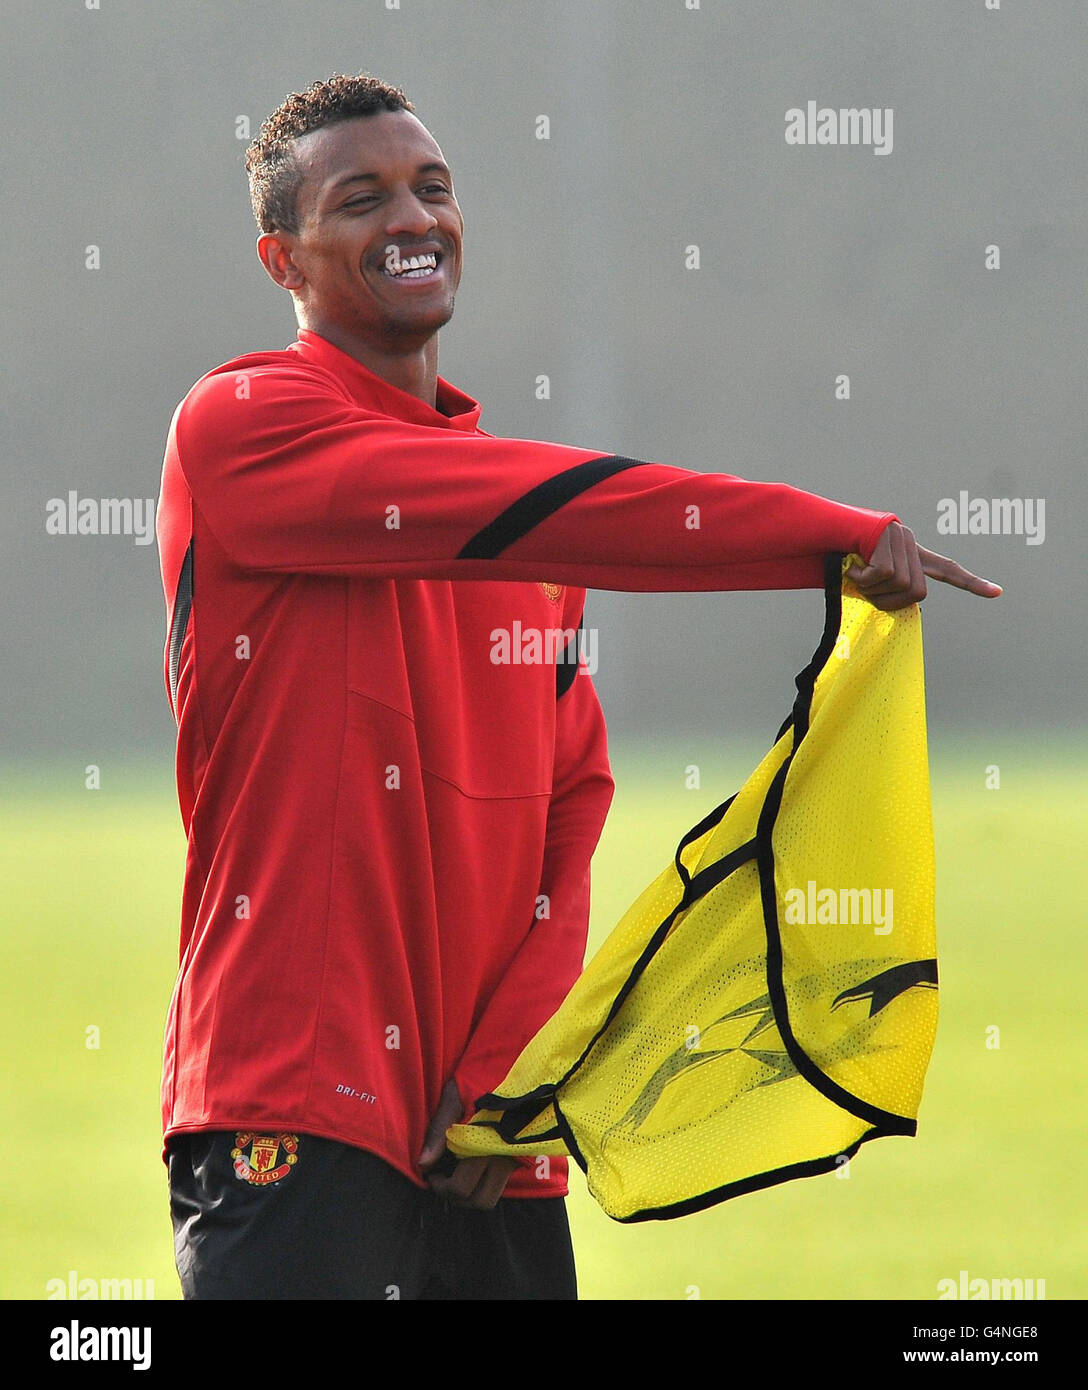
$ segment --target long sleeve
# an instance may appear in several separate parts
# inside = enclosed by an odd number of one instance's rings
[[[229,560],[241,570],[391,578],[542,580],[579,587],[647,591],[821,587],[823,555],[832,550],[856,551],[866,560],[893,514],[840,504],[783,484],[750,482],[725,473],[703,472],[540,441],[491,437],[483,432],[405,421],[358,405],[331,377],[307,365],[277,362],[247,370],[245,392],[239,392],[236,372],[213,372],[194,387],[176,413],[171,441],[194,504]]]
[[[455,1078],[466,1113],[471,1114],[478,1098],[499,1084],[527,1042],[554,1013],[581,972],[587,942],[590,898],[590,861],[602,831],[614,790],[607,752],[605,719],[589,672],[581,667],[557,700],[555,774],[549,808],[539,892],[549,915],[534,919],[519,950],[489,1000],[456,1069]]]

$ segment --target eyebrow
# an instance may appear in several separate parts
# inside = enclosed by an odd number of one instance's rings
[[[332,192],[352,183],[366,181],[380,181],[382,177],[379,173],[355,173],[346,175],[333,185]],[[416,173],[439,172],[452,179],[451,170],[442,162],[430,161],[417,166]]]

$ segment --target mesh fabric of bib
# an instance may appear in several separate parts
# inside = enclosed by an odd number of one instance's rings
[[[569,1155],[582,1167],[595,1200],[619,1222],[674,1217],[789,1179],[826,1172],[847,1161],[867,1139],[913,1133],[937,1023],[934,853],[928,772],[921,617],[918,606],[884,614],[859,597],[842,575],[851,558],[828,556],[825,633],[811,662],[798,677],[795,704],[773,747],[737,793],[684,835],[671,862],[628,909],[547,1024],[529,1042],[497,1091],[479,1099],[477,1114],[448,1130],[447,1145],[457,1155]]]

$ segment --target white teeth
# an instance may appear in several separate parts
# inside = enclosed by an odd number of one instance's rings
[[[433,253],[427,253],[398,263],[396,269],[387,268],[387,273],[393,278],[423,278],[437,272],[437,256]]]
[[[427,279],[433,275],[438,275],[438,256],[433,252],[426,252],[420,256],[411,256],[406,260],[401,260],[396,255],[395,247],[388,246],[389,255],[385,265],[385,273],[391,279]]]

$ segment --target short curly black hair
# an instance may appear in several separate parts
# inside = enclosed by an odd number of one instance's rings
[[[356,76],[337,74],[313,84],[303,92],[290,94],[262,124],[257,135],[247,149],[245,161],[254,215],[262,232],[285,231],[294,234],[298,232],[296,202],[302,175],[294,156],[293,144],[299,137],[327,125],[384,110],[414,112],[414,107],[403,91],[365,72]]]

